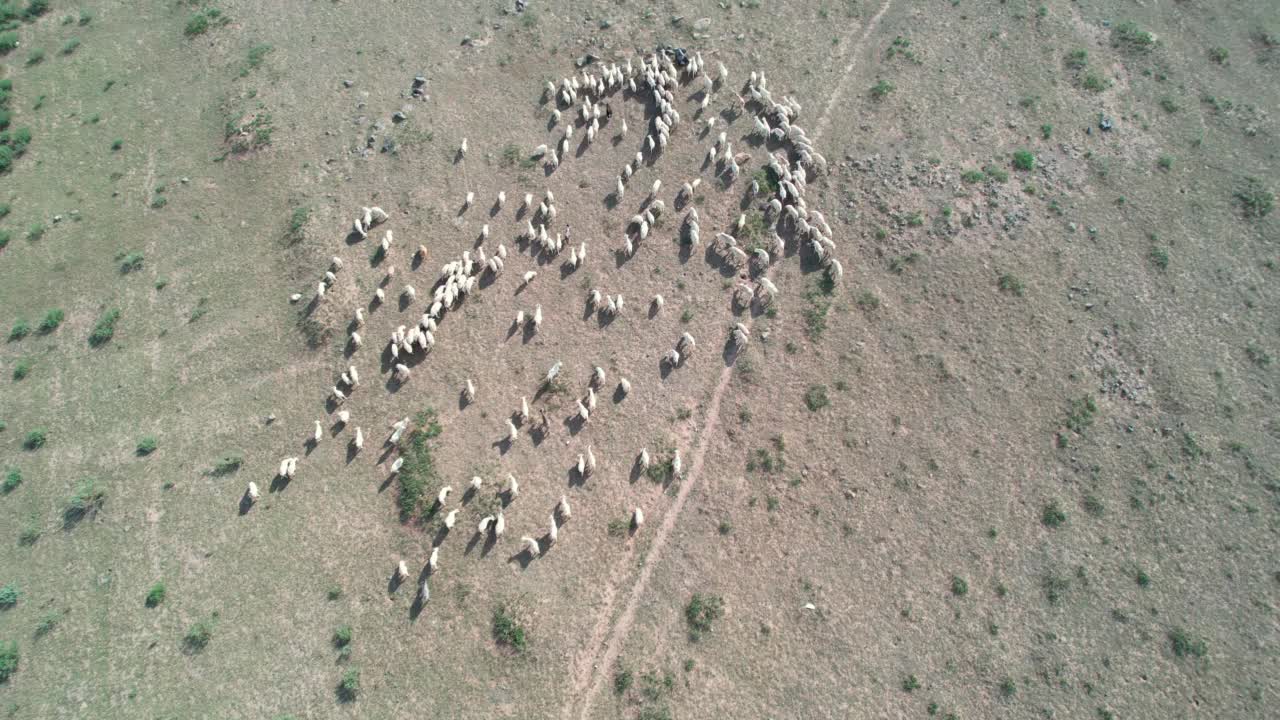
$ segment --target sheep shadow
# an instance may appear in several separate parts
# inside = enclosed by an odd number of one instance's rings
[[[487,534],[483,534],[478,531],[476,531],[469,540],[463,551],[464,556],[470,555],[477,545],[479,545],[485,538]]]
[[[309,457],[312,452],[318,447],[318,442],[312,436],[304,442],[304,457]]]
[[[351,229],[344,238],[344,242],[348,245],[353,245],[366,239],[368,235],[362,235]]]
[[[246,515],[254,505],[254,502],[247,491],[241,496],[238,506],[238,514],[242,516]]]
[[[577,269],[570,261],[566,260],[559,266],[560,274],[560,280],[564,280],[574,273]]]
[[[482,558],[487,557],[492,551],[498,542],[498,538],[491,530],[487,535],[481,547],[480,554]]]
[[[409,612],[410,621],[416,621],[424,609],[426,604],[420,592],[419,592],[411,605]]]
[[[465,390],[460,390],[457,399],[457,405],[459,412],[464,410],[472,403],[467,399]]]
[[[569,432],[571,436],[575,436],[579,434],[585,426],[587,421],[583,420],[579,414],[575,413],[564,419],[563,424]]]
[[[644,469],[637,458],[632,462],[629,474],[629,482],[633,484],[639,480],[644,473]]]
[[[478,491],[474,487],[468,486],[461,497],[460,504],[464,506],[468,505],[475,497]]]
[[[530,439],[533,445],[536,447],[540,446],[548,436],[548,432],[545,425],[539,425],[530,429],[529,434]]]
[[[668,362],[664,356],[658,360],[660,379],[665,380],[674,371],[675,366]]]
[[[290,479],[285,476],[277,474],[273,478],[268,487],[268,491],[271,493],[283,492],[287,488],[290,483]]]
[[[450,533],[450,529],[442,525],[441,525],[432,539],[432,547],[439,547]]]
[[[527,321],[522,329],[522,344],[527,344],[533,340],[537,332],[536,327],[531,321]]]
[[[567,478],[567,486],[571,488],[584,486],[586,483],[586,476],[577,471],[576,465],[569,468],[566,474]]]
[[[494,441],[490,446],[498,450],[500,456],[505,456],[512,449],[513,444],[509,436],[503,436],[500,440]]]
[[[356,448],[353,442],[348,442],[346,448],[346,454],[345,463],[349,465],[354,461],[360,451],[358,448]]]
[[[411,306],[414,300],[407,293],[401,293],[398,297],[398,311],[403,312]]]
[[[612,402],[615,404],[620,404],[626,398],[627,394],[622,387],[621,384],[616,386],[612,395]]]
[[[387,592],[389,595],[397,592],[404,582],[400,577],[397,569],[397,571],[393,571],[388,581],[387,588]]]
[[[740,352],[738,346],[733,342],[732,333],[723,346],[721,355],[725,368],[733,365]]]
[[[522,548],[520,551],[508,557],[507,562],[510,563],[514,562],[519,565],[521,570],[526,570],[535,558],[528,548]]]

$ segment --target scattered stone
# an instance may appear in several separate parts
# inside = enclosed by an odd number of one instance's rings
[[[598,59],[592,54],[588,53],[579,57],[575,61],[575,66],[580,68],[593,63]]]
[[[705,31],[709,29],[711,25],[711,18],[700,18],[693,23],[693,29],[696,31]]]
[[[185,176],[181,178],[180,179],[180,183],[183,184],[189,184],[190,182],[190,178]]]
[[[396,141],[392,138],[386,138],[383,143],[380,150],[382,153],[391,154],[395,154],[396,150]]]
[[[1113,126],[1112,121],[1110,117],[1103,115],[1100,120],[1099,127],[1104,131],[1110,131]]]
[[[418,88],[426,85],[427,81],[426,76],[419,75],[414,77],[413,84],[413,88]]]
[[[803,607],[804,609],[812,611],[817,609],[813,603],[806,603]]]
[[[271,424],[276,420],[276,416],[273,414],[268,414],[264,419],[265,424]]]
[[[62,215],[58,214],[53,217],[52,220],[55,223],[60,223],[62,219]]]
[[[402,111],[398,111],[392,115],[392,121],[398,123],[407,120],[407,115]]]
[[[345,79],[341,82],[345,88],[350,88],[354,85],[354,81],[349,79]]]

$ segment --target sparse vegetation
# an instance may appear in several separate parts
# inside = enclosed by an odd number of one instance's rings
[[[337,694],[341,702],[352,702],[356,700],[361,690],[360,677],[360,670],[357,668],[348,668],[342,675],[337,688]]]
[[[305,227],[310,218],[311,208],[304,206],[299,206],[292,211],[286,232],[286,238],[291,244],[299,242],[304,238],[304,233]]]
[[[64,524],[69,527],[78,524],[81,520],[95,516],[105,502],[107,492],[100,488],[94,479],[85,479],[78,483],[73,493],[65,503],[63,512]]]
[[[830,405],[826,385],[811,385],[805,393],[804,398],[805,405],[811,412],[815,412]]]
[[[400,442],[400,456],[404,461],[398,476],[399,488],[398,503],[401,519],[407,521],[420,509],[428,492],[438,481],[433,454],[433,440],[443,431],[433,410],[428,409],[418,415],[411,430],[406,433]]]
[[[157,448],[157,439],[153,436],[144,436],[137,444],[135,452],[140,456],[145,456],[154,452]]]
[[[24,449],[33,451],[42,448],[46,444],[47,438],[47,431],[42,428],[37,428],[28,432],[23,442]]]
[[[1067,516],[1056,500],[1048,503],[1043,507],[1041,515],[1041,521],[1044,526],[1052,529],[1056,529],[1066,522]]]
[[[237,472],[243,464],[243,456],[238,453],[230,453],[219,458],[215,461],[212,468],[208,473],[213,476],[223,476]]]
[[[145,597],[144,603],[147,608],[154,608],[163,603],[166,597],[167,593],[166,585],[162,582],[155,582],[149,589]]]
[[[1168,638],[1174,655],[1179,658],[1184,658],[1188,657],[1197,659],[1204,658],[1208,652],[1207,644],[1204,640],[1193,635],[1182,628],[1175,628],[1168,632]]]
[[[15,467],[11,467],[6,470],[3,482],[0,486],[0,490],[5,494],[9,494],[23,483],[23,477],[20,470]]]
[[[872,99],[878,102],[883,100],[895,90],[895,86],[887,80],[881,79],[871,87],[870,92]]]
[[[127,274],[141,269],[144,261],[144,255],[140,252],[131,252],[121,258],[120,273]]]
[[[921,684],[918,678],[913,674],[904,678],[902,685],[904,692],[910,693],[920,688]]]
[[[43,334],[47,334],[55,330],[63,321],[65,317],[64,311],[60,309],[54,309],[47,311],[39,326],[39,331]]]
[[[1245,218],[1262,218],[1269,214],[1274,206],[1274,194],[1263,185],[1257,178],[1247,177],[1235,193],[1235,198],[1241,208]]]
[[[1016,276],[1010,273],[1004,273],[999,276],[997,284],[1000,291],[1020,297],[1024,294],[1025,288],[1023,281]]]
[[[14,584],[10,583],[0,587],[0,609],[9,609],[16,606],[22,594]]]
[[[958,576],[953,576],[951,580],[950,589],[953,596],[958,597],[964,597],[968,592],[968,585],[966,580]]]
[[[104,312],[99,318],[91,332],[88,340],[90,345],[96,347],[101,346],[113,338],[115,330],[115,326],[121,314],[119,309],[113,308]]]
[[[1021,171],[1030,171],[1034,169],[1036,164],[1035,157],[1029,150],[1021,149],[1014,152],[1012,158],[1012,163],[1014,168]]]
[[[6,683],[17,670],[19,661],[19,648],[16,641],[0,641],[0,683]]]
[[[523,652],[527,647],[528,640],[525,629],[518,621],[508,606],[500,604],[494,611],[492,619],[492,633],[495,640],[499,645],[504,646],[518,652]]]
[[[1156,42],[1155,36],[1138,26],[1135,22],[1126,21],[1118,24],[1112,29],[1112,45],[1126,50],[1144,52],[1149,50],[1155,46]]]
[[[203,651],[211,641],[216,623],[212,617],[197,622],[190,627],[183,637],[183,645],[186,650],[193,653]]]

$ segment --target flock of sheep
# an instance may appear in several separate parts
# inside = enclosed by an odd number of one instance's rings
[[[728,89],[728,69],[717,61],[714,78],[698,52],[678,68],[669,52],[659,51],[641,60],[605,66],[598,75],[586,71],[545,86],[554,126],[563,126],[563,136],[551,147],[541,145],[532,152],[552,173],[566,160],[575,125],[585,128],[585,144],[595,141],[614,113],[605,100],[613,96],[641,101],[651,120],[640,152],[619,173],[613,195],[616,203],[623,202],[629,180],[646,158],[658,158],[681,123],[675,95],[682,85],[693,85],[697,117],[706,110],[715,92],[724,91],[734,98],[737,113],[753,113],[753,127],[748,136],[755,144],[769,147],[767,182],[757,173],[747,192],[767,222],[763,246],[744,247],[733,234],[742,232],[748,217],[743,213],[711,243],[712,252],[738,272],[740,279],[729,300],[735,313],[754,305],[762,311],[774,304],[779,289],[766,277],[771,265],[787,254],[787,238],[836,282],[843,273],[826,219],[807,205],[804,196],[810,174],[824,171],[826,164],[795,121],[802,107],[789,96],[774,101],[763,73],[751,73],[740,94]],[[413,365],[431,352],[444,319],[482,286],[493,285],[503,273],[510,252],[501,241],[490,255],[484,248],[490,226],[483,225],[474,255],[469,250],[443,264],[417,321],[411,326],[399,325],[386,340],[394,383],[410,382]],[[516,215],[526,217],[524,231],[513,240],[533,254],[554,258],[569,246],[568,269],[576,269],[588,260],[588,243],[571,244],[569,224],[553,232],[558,213],[553,193],[548,189],[536,205],[533,193],[525,193]],[[663,182],[655,180],[615,251],[625,261],[648,236],[666,207],[660,196]],[[702,165],[727,189],[735,183],[751,153],[734,153],[726,131],[719,131]],[[335,408],[339,427],[349,427],[352,415],[342,406],[361,384],[357,366],[352,363],[330,389],[327,400]],[[577,404],[575,422],[589,423],[606,380],[605,370],[595,367]],[[351,229],[362,240],[391,217],[379,207],[366,207],[356,216]],[[586,299],[589,309],[612,317],[624,312],[625,298],[591,289]],[[697,348],[695,338],[686,331],[661,358],[672,370],[685,364]],[[562,494],[549,514],[545,542],[553,545],[572,511],[568,498]],[[531,420],[527,395],[506,421],[506,442],[515,443]],[[678,230],[682,243],[696,248],[700,243],[700,217],[691,204]],[[506,517],[500,508],[480,521],[476,531],[496,542],[506,533]],[[434,498],[447,532],[455,526],[459,509],[448,507],[452,486],[445,485]],[[314,304],[322,304],[344,262],[336,255],[316,287]],[[348,350],[354,354],[364,345],[365,312],[357,307],[352,316]],[[544,320],[540,304],[529,314],[517,312],[514,325],[536,335]],[[726,344],[736,352],[749,344],[750,327],[740,322],[729,328]],[[439,545],[430,552],[417,601],[424,602],[430,598],[428,579],[439,567]],[[585,481],[595,472],[597,460],[590,444],[576,460],[577,475]],[[671,202],[677,207],[690,204],[703,178],[682,182]],[[409,428],[409,417],[391,423],[385,443],[395,450]],[[382,305],[397,276],[392,264],[375,292],[371,307]],[[690,134],[707,139],[724,121],[709,113]],[[509,472],[500,493],[504,508],[519,496],[519,481]],[[534,535],[520,536],[521,551],[536,559],[545,551]],[[298,457],[285,457],[277,470],[281,482],[296,476]],[[419,295],[410,277],[401,288],[402,308],[412,308]],[[387,259],[400,251],[389,228],[380,239],[380,253]],[[361,452],[366,438],[362,427],[356,426],[349,442],[353,453]],[[670,460],[670,472],[678,480],[684,470],[678,447]],[[247,509],[260,498],[259,488],[251,482],[242,500]],[[478,389],[469,377],[460,392],[467,403],[474,402]],[[619,378],[614,398],[624,400],[632,388],[628,378]],[[635,507],[630,514],[633,532],[645,523],[643,508]],[[556,381],[563,364],[556,361],[542,381],[548,385]],[[506,191],[497,193],[490,213],[496,216],[506,203]],[[634,462],[643,470],[652,463],[647,449],[641,449]],[[401,559],[394,573],[401,582],[409,577],[409,565]],[[320,443],[324,427],[318,419],[307,443]],[[420,244],[414,252],[415,267],[427,259],[428,249]],[[472,477],[467,495],[482,491],[484,479]],[[656,294],[649,303],[655,314],[662,312],[664,297]],[[475,203],[475,193],[467,192],[460,212],[466,213]],[[534,282],[538,273],[531,269],[520,276],[520,286]],[[389,465],[392,476],[400,472],[405,459],[399,456]],[[457,153],[463,162],[468,142],[463,139]],[[620,122],[619,135],[628,133],[625,117]],[[541,416],[542,432],[548,428],[545,411]]]

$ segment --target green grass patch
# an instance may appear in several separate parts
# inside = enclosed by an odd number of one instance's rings
[[[150,608],[155,608],[164,602],[167,594],[166,585],[162,582],[156,582],[149,589],[145,597],[144,602],[145,607]]]
[[[20,381],[26,378],[30,373],[34,365],[34,360],[27,358],[23,358],[14,365],[12,376],[14,381]]]
[[[413,517],[430,496],[429,491],[437,484],[438,478],[434,462],[432,440],[442,432],[442,427],[437,420],[435,412],[429,408],[418,415],[413,428],[402,438],[400,445],[400,456],[404,461],[398,476],[399,487],[398,502],[401,518],[406,521]]]
[[[694,593],[685,608],[685,617],[689,630],[689,636],[692,641],[700,640],[703,635],[712,632],[714,622],[722,616],[724,611],[724,600],[719,596]]]
[[[144,456],[151,454],[157,449],[157,441],[155,437],[151,436],[145,436],[138,442],[135,450],[137,455]]]
[[[1034,154],[1028,150],[1021,149],[1014,152],[1012,158],[1012,164],[1015,169],[1022,171],[1029,171],[1034,170],[1036,163]]]
[[[23,444],[24,449],[31,451],[43,448],[47,441],[47,431],[42,428],[37,428],[28,432],[24,439]]]
[[[0,683],[6,683],[17,669],[19,661],[19,647],[15,640],[7,642],[0,642]]]
[[[527,648],[528,642],[527,632],[507,605],[499,605],[495,610],[492,617],[492,634],[495,642],[518,652],[522,652]]]
[[[91,332],[88,341],[91,346],[97,347],[102,345],[114,338],[115,326],[121,314],[120,310],[112,308],[108,310],[99,318]]]
[[[804,395],[804,401],[807,408],[812,412],[816,412],[821,409],[827,407],[830,403],[826,385],[812,385],[806,391]]]

